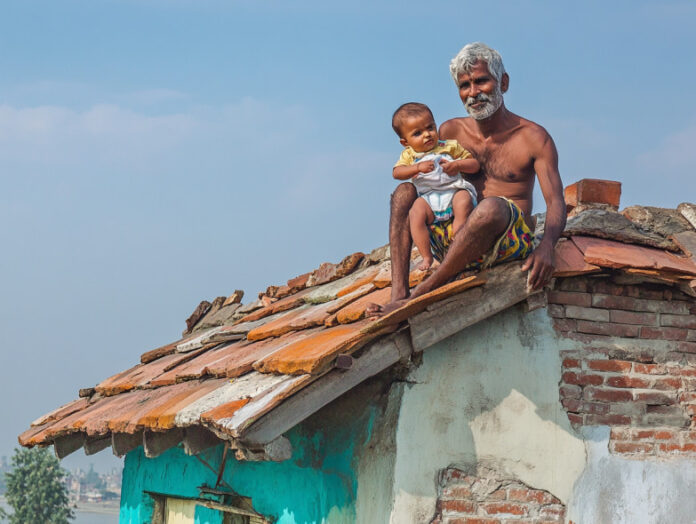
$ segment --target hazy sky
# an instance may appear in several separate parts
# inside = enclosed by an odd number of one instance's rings
[[[501,51],[512,82],[505,102],[510,109],[545,126],[556,140],[565,184],[587,176],[623,181],[622,203],[670,206],[696,198],[696,58],[696,5],[692,2],[593,1],[587,2],[387,2],[143,0],[25,1],[4,3],[0,26],[0,229],[0,263],[0,377],[2,388],[0,454],[10,454],[18,435],[36,417],[76,397],[78,391],[136,363],[141,353],[178,338],[187,317],[199,302],[243,288],[249,299],[261,290],[358,250],[367,251],[386,242],[387,198],[394,185],[390,172],[401,148],[389,125],[393,109],[412,99],[430,104],[438,122],[464,113],[448,71],[449,60],[466,42],[482,40]],[[114,462],[106,450],[93,458],[78,452],[65,462],[69,466],[94,462],[102,468]]]

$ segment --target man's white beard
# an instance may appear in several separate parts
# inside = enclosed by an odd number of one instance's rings
[[[484,93],[480,93],[475,97],[467,97],[464,105],[469,115],[476,120],[482,120],[490,117],[500,108],[503,102],[503,96],[499,86],[497,84],[491,96]],[[471,107],[471,104],[482,101],[487,103],[485,105],[479,108],[475,109]]]

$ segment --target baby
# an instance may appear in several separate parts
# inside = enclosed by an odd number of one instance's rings
[[[455,140],[439,140],[436,125],[431,111],[426,105],[419,103],[407,103],[399,107],[393,114],[392,127],[399,137],[401,143],[405,148],[393,169],[393,177],[398,180],[410,180],[415,186],[419,197],[412,206],[409,215],[411,235],[424,261],[418,268],[426,271],[433,264],[433,256],[430,247],[430,237],[429,226],[435,222],[444,222],[453,218],[453,229],[455,233],[462,226],[477,203],[477,195],[474,186],[462,178],[461,173],[472,174],[477,173],[480,168],[479,162]]]

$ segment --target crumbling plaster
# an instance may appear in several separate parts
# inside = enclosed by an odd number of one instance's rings
[[[410,373],[403,395],[396,433],[396,449],[393,500],[390,522],[394,524],[427,523],[435,512],[437,474],[440,470],[450,465],[470,467],[482,462],[537,489],[548,490],[566,504],[586,463],[586,451],[582,440],[573,430],[559,402],[558,388],[561,366],[558,341],[544,308],[527,314],[519,305],[462,331],[424,351],[422,364]]]

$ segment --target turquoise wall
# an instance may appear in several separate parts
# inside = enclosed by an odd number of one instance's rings
[[[355,499],[357,490],[356,463],[361,450],[370,438],[376,412],[375,407],[366,407],[362,414],[351,413],[347,416],[313,417],[312,421],[296,427],[286,434],[293,447],[292,459],[280,463],[237,461],[229,453],[223,479],[235,492],[252,499],[255,509],[274,522],[281,524],[295,524],[346,523],[355,521]],[[153,459],[147,459],[141,447],[132,451],[125,457],[120,514],[120,524],[148,523],[152,517],[152,500],[144,491],[191,497],[199,497],[198,487],[204,484],[213,487],[217,476],[195,457],[186,455],[180,447],[175,447]],[[220,524],[221,513],[198,507],[196,514],[196,523]],[[217,470],[222,460],[223,445],[205,451],[200,456]]]

